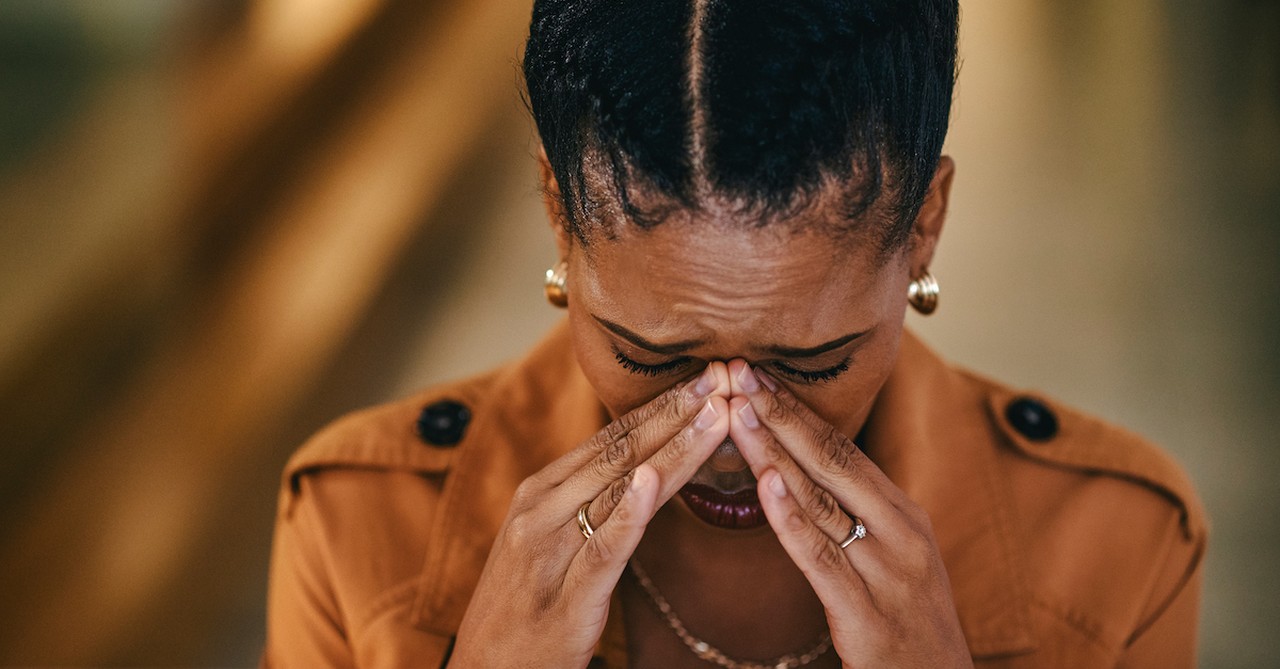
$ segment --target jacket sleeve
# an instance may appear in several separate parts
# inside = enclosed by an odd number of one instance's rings
[[[1127,669],[1188,668],[1197,667],[1197,638],[1203,569],[1204,537],[1194,541],[1181,543],[1166,564],[1161,580],[1165,587],[1160,589],[1150,608],[1149,616],[1133,635],[1122,656],[1118,666]]]
[[[292,498],[287,488],[282,494],[274,532],[268,589],[266,646],[261,661],[262,668],[292,668],[355,667],[353,655],[347,643],[340,611],[331,582],[326,556],[321,548],[319,519],[314,505],[306,503],[308,480],[304,477],[299,479],[300,489]]]

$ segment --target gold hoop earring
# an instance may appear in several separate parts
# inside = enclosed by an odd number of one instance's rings
[[[568,308],[568,295],[566,284],[568,265],[566,261],[561,261],[546,271],[544,282],[545,294],[549,303],[558,308]]]
[[[926,316],[933,313],[937,307],[940,289],[936,278],[926,270],[922,275],[911,282],[908,288],[908,302],[919,313]]]

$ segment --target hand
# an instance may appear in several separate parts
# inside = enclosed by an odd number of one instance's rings
[[[613,590],[655,511],[684,485],[729,433],[727,396],[730,387],[725,363],[715,362],[697,378],[676,386],[607,426],[595,436],[524,481],[518,489],[461,624],[449,667],[585,667],[602,633]],[[594,534],[585,539],[576,520],[580,507],[590,501],[587,515]]]
[[[758,479],[758,492],[765,514],[787,553],[805,575],[824,606],[834,646],[846,667],[972,667],[971,661],[955,609],[946,572],[926,513],[906,496],[852,441],[810,410],[772,378],[737,359],[729,364],[734,396],[730,403],[730,435]],[[839,544],[849,537],[856,513],[869,533],[842,549]]]

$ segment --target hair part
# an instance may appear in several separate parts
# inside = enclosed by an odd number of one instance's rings
[[[956,0],[791,0],[771,3],[724,0],[536,0],[524,57],[527,100],[558,184],[568,230],[584,244],[601,230],[610,237],[621,220],[646,229],[662,223],[673,211],[715,208],[758,226],[776,224],[834,198],[836,218],[828,224],[836,232],[875,232],[886,251],[904,243],[929,189],[946,134],[955,78],[958,8]]]

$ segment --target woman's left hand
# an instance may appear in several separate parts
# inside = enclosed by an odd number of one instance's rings
[[[928,516],[851,441],[773,380],[737,359],[729,366],[734,395],[730,404],[730,435],[757,477],[760,502],[784,549],[803,572],[825,608],[834,646],[847,667],[973,667]],[[866,536],[840,548],[854,527],[854,513],[866,527]]]

